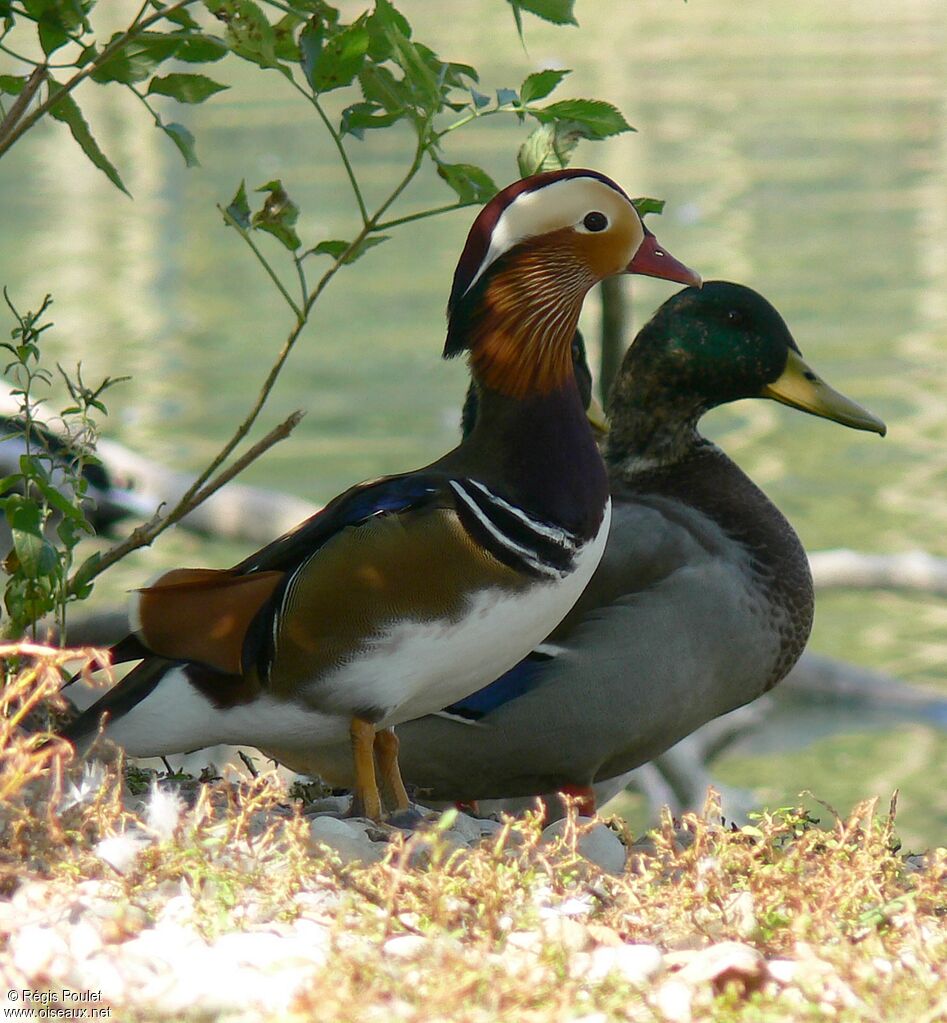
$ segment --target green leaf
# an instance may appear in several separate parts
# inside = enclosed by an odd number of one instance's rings
[[[374,129],[386,127],[398,121],[404,116],[403,111],[389,112],[382,112],[383,108],[375,103],[361,102],[352,105],[343,110],[340,123],[340,135],[350,134],[359,139],[363,139],[364,129]]]
[[[95,140],[78,106],[69,94],[64,93],[60,85],[50,80],[49,87],[53,95],[60,94],[60,98],[56,102],[48,111],[54,119],[66,124],[75,140],[92,163],[106,175],[113,184],[126,194],[130,196],[118,172],[102,151]]]
[[[188,34],[181,42],[175,56],[179,60],[190,63],[211,63],[220,60],[230,52],[228,46],[225,41],[217,36],[201,33],[197,34]]]
[[[500,88],[496,90],[498,106],[513,105],[519,105],[520,101],[519,97],[516,91],[508,88]]]
[[[14,495],[6,500],[5,512],[10,528],[38,536],[42,534],[42,518],[40,506],[34,500],[29,500],[21,495]]]
[[[166,19],[186,29],[199,30],[200,27],[198,23],[186,9],[179,9],[165,15]],[[160,7],[160,4],[153,4],[153,6]]]
[[[393,53],[392,41],[388,33],[388,29],[394,29],[407,39],[411,38],[411,28],[409,23],[388,0],[376,0],[375,7],[365,22],[370,38],[368,54],[369,60],[377,64],[391,58]]]
[[[11,529],[13,543],[23,574],[29,577],[34,578],[50,575],[58,565],[58,558],[54,547],[43,537],[30,532],[25,532],[18,529]]]
[[[183,158],[187,167],[195,167],[200,165],[196,152],[194,135],[183,125],[176,122],[161,122],[160,127],[177,147]]]
[[[318,49],[301,42],[304,56],[303,67],[309,83],[318,94],[350,85],[363,65],[368,48],[370,37],[363,18],[339,32],[326,38]]]
[[[298,64],[301,56],[300,49],[295,38],[297,28],[306,20],[295,13],[288,13],[273,26],[274,38],[274,50],[276,58]]]
[[[306,254],[322,255],[321,254],[329,255],[332,259],[338,259],[348,248],[350,243],[342,240],[328,240],[319,243]]]
[[[253,215],[251,222],[253,228],[265,231],[273,235],[290,251],[298,249],[302,244],[295,230],[295,225],[298,219],[299,207],[290,199],[278,178],[255,190],[269,193],[261,210]]]
[[[157,65],[175,55],[182,45],[184,38],[181,34],[175,33],[144,32],[130,40],[99,66],[90,76],[96,83],[103,84],[114,81],[124,84],[133,84],[146,80]],[[114,34],[109,41],[109,46],[119,38],[121,34]]]
[[[648,197],[639,197],[632,199],[632,203],[641,218],[650,214],[660,215],[663,211],[666,204],[665,200],[661,200]]]
[[[366,101],[378,103],[388,112],[401,112],[409,105],[411,98],[410,90],[403,81],[397,80],[389,69],[372,64],[367,64],[358,76],[363,95]]]
[[[98,58],[99,54],[99,50],[94,44],[90,44],[82,49],[75,61],[75,67],[78,69],[84,68],[89,63]]]
[[[34,477],[34,482],[49,505],[68,518],[80,521],[84,521],[85,516],[81,508],[76,502],[71,500],[47,480],[41,477]]]
[[[522,178],[538,173],[566,167],[579,141],[585,135],[570,122],[554,122],[541,125],[532,132],[521,146],[517,156],[518,167]]]
[[[548,69],[528,75],[522,84],[520,91],[521,101],[524,105],[536,100],[543,99],[551,93],[571,71],[566,69],[560,70]]]
[[[410,86],[413,99],[427,112],[434,113],[440,108],[441,98],[441,89],[437,78],[414,43],[393,24],[386,28],[386,34],[392,46],[392,58],[404,72],[406,83]]]
[[[363,239],[349,254],[342,262],[346,265],[352,264],[369,250],[387,240],[391,236],[385,235],[372,235]],[[337,260],[348,250],[351,243],[339,240],[331,240],[320,243],[306,254],[325,254]]]
[[[242,181],[237,192],[225,211],[230,215],[240,228],[247,230],[251,227],[250,209],[247,197],[245,181]]]
[[[0,75],[0,92],[10,95],[19,95],[26,84],[26,78],[9,75]]]
[[[265,68],[273,68],[280,71],[289,78],[293,77],[290,71],[276,59],[276,40],[273,28],[257,4],[251,0],[204,0],[205,7],[217,18],[227,25],[226,34],[233,52],[242,58]]]
[[[92,590],[92,580],[96,574],[101,557],[100,552],[95,552],[84,561],[75,572],[73,586],[78,599],[85,599]]]
[[[437,162],[437,173],[456,193],[461,203],[484,203],[493,197],[498,190],[496,185],[485,171],[477,166],[465,163],[449,164]]]
[[[310,19],[306,26],[300,34],[299,40],[301,65],[306,79],[310,80],[312,69],[318,61],[324,45],[327,30],[323,19],[314,17]]]
[[[571,99],[557,102],[540,109],[530,108],[529,113],[542,122],[555,121],[571,121],[582,131],[584,137],[592,139],[601,139],[628,131],[634,131],[617,108],[610,103],[597,100]]]
[[[47,57],[70,41],[68,32],[62,20],[55,11],[46,11],[40,16],[37,28],[39,40],[44,53]]]
[[[162,95],[171,97],[182,103],[195,104],[203,102],[211,96],[229,87],[218,83],[203,75],[195,74],[172,73],[162,77],[154,77],[148,84],[147,95]]]
[[[469,91],[471,96],[471,100],[475,109],[480,110],[489,105],[490,100],[489,97],[479,92],[475,88],[470,88]]]
[[[444,87],[466,88],[465,77],[475,83],[479,82],[479,74],[472,66],[455,62],[442,62],[430,48],[418,42],[415,46],[418,53],[425,62],[433,75]]]
[[[527,11],[551,23],[562,25],[578,25],[573,13],[575,0],[508,0],[513,8],[519,22],[519,11]]]

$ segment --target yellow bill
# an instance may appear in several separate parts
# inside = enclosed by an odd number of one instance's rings
[[[594,432],[598,436],[603,436],[607,434],[609,430],[609,425],[603,407],[593,395],[590,399],[586,412],[587,418]]]
[[[763,388],[761,396],[856,429],[875,432],[882,436],[886,435],[886,425],[882,420],[830,386],[815,373],[797,352],[790,350],[785,369],[777,379]]]

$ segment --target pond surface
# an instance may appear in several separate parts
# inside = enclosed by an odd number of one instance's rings
[[[669,249],[705,274],[750,283],[778,305],[807,357],[830,382],[885,417],[891,431],[884,441],[758,401],[714,412],[704,425],[783,508],[810,549],[845,546],[883,553],[921,548],[947,556],[947,360],[947,7],[939,0],[772,4],[719,0],[684,5],[658,0],[576,6],[582,29],[556,29],[530,18],[524,52],[503,4],[404,2],[417,36],[446,58],[475,63],[485,91],[517,83],[540,66],[575,68],[560,93],[615,101],[639,133],[581,148],[577,161],[610,173],[632,193],[666,198],[668,211],[652,225]],[[235,66],[210,69],[235,87],[199,108],[173,111],[196,133],[202,168],[186,172],[176,151],[150,127],[136,101],[90,84],[79,94],[87,117],[135,197],[131,202],[83,159],[59,123],[30,133],[0,167],[0,278],[19,305],[34,307],[48,290],[55,298],[51,353],[67,366],[81,359],[86,377],[131,373],[134,383],[112,393],[106,433],[175,468],[199,469],[243,416],[291,323],[286,309],[238,238],[224,227],[214,204],[228,202],[243,177],[252,187],[279,176],[302,207],[301,234],[314,240],[352,235],[354,206],[341,170],[308,106],[279,79]],[[472,216],[465,211],[405,227],[331,285],[264,415],[267,428],[297,407],[308,410],[302,426],[249,472],[247,481],[324,501],[355,480],[422,464],[452,445],[465,381],[464,365],[441,362],[443,311],[453,268]],[[787,748],[751,748],[720,765],[729,783],[759,787],[762,799],[787,803],[804,787],[841,806],[900,784],[910,840],[943,841],[947,815],[947,743],[934,723],[872,723],[847,734],[822,730],[802,715],[773,722],[780,735],[795,733]],[[813,649],[943,687],[947,666],[947,607],[944,602],[878,594],[827,594],[819,601]],[[448,157],[482,163],[500,183],[515,177],[515,151],[524,133],[512,120],[492,119],[452,138]],[[119,569],[97,598],[106,604],[166,562],[226,563],[241,552],[176,535]],[[410,158],[406,136],[351,142],[350,151],[370,197],[382,197]],[[634,283],[634,316],[639,323],[673,290],[663,283]],[[404,213],[451,197],[429,172],[398,209]],[[599,309],[593,296],[583,322],[594,336]]]

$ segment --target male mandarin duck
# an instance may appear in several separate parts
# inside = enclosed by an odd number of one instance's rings
[[[800,541],[783,515],[721,449],[698,433],[697,422],[708,409],[743,398],[766,397],[854,428],[885,434],[884,423],[824,383],[804,361],[784,321],[770,303],[751,289],[727,282],[711,282],[673,295],[641,330],[626,355],[610,401],[611,426],[604,451],[614,508],[606,551],[580,601],[541,646],[495,682],[440,712],[399,726],[402,772],[421,798],[467,803],[566,792],[583,798],[583,813],[595,810],[593,785],[620,776],[660,754],[704,723],[760,696],[786,676],[807,643],[813,616],[813,589],[807,558]],[[340,785],[350,784],[344,758],[328,747],[319,750],[309,769]]]
[[[385,801],[400,810],[408,807],[392,725],[435,711],[471,693],[514,665],[558,623],[581,594],[603,552],[611,513],[607,478],[578,393],[569,352],[584,297],[593,284],[612,274],[637,272],[689,284],[700,278],[660,248],[622,189],[595,171],[569,169],[523,179],[501,191],[476,217],[455,273],[448,306],[447,358],[466,351],[480,400],[475,427],[457,448],[420,470],[356,485],[292,531],[229,570],[178,569],[140,591],[131,613],[134,634],[116,647],[116,660],[143,658],[140,665],[65,730],[65,737],[82,744],[94,736],[106,711],[104,733],[134,756],[164,755],[221,743],[253,745],[291,768],[305,766],[318,746],[347,739],[357,807],[375,819],[383,812],[375,756]]]

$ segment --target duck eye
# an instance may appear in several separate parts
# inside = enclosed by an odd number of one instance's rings
[[[583,223],[585,228],[591,232],[600,232],[608,227],[608,219],[605,214],[597,211],[589,212],[584,218]]]
[[[735,310],[729,310],[726,315],[727,321],[733,324],[738,324],[742,322],[742,317],[739,311]]]

